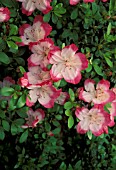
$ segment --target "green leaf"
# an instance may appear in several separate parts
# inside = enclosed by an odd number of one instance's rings
[[[4,130],[9,131],[10,130],[10,126],[8,122],[6,120],[2,120],[2,125],[4,129]]]
[[[52,131],[53,134],[58,135],[60,133],[61,129],[60,127],[57,128]]]
[[[6,117],[5,112],[4,111],[0,109],[0,118],[2,118],[2,119]]]
[[[15,98],[13,96],[10,100],[8,110],[12,111],[16,109],[16,104],[17,100],[13,99]]]
[[[17,119],[13,122],[18,126],[20,126],[24,124],[25,122],[25,120],[21,118]]]
[[[71,19],[73,20],[77,18],[78,14],[78,9],[77,8],[75,9],[71,12]]]
[[[10,24],[10,30],[9,35],[17,35],[18,33],[18,27],[16,25],[12,24]]]
[[[4,52],[0,52],[0,62],[1,62],[5,64],[9,64],[10,63],[10,59],[9,58]]]
[[[113,62],[107,57],[105,57],[105,59],[107,63],[110,67],[113,67]]]
[[[4,87],[2,88],[0,93],[2,94],[0,95],[6,96],[10,96],[14,93],[14,89],[10,87]]]
[[[26,102],[26,95],[24,93],[19,99],[17,103],[17,108],[20,108],[24,106]]]
[[[22,39],[20,37],[16,36],[12,36],[10,37],[13,41],[18,42],[22,42]]]
[[[74,105],[70,102],[66,102],[64,105],[64,108],[67,109],[71,109],[73,106]]]
[[[75,100],[75,95],[72,89],[69,88],[69,92],[70,98],[72,102]]]
[[[92,70],[92,66],[89,62],[88,68],[86,70],[87,74],[88,73]]]
[[[18,50],[16,49],[18,49],[18,45],[17,45],[12,41],[7,41],[8,47],[11,48]]]
[[[43,18],[44,22],[49,22],[50,21],[51,13],[50,12],[46,14],[45,14]]]
[[[93,64],[94,69],[98,75],[104,76],[103,75],[102,70],[97,64]]]
[[[59,168],[59,170],[66,170],[67,167],[65,163],[63,162],[62,162]]]
[[[0,140],[4,140],[5,136],[4,130],[1,126],[0,128]]]
[[[19,66],[20,71],[23,75],[26,71],[25,70],[22,66]]]
[[[69,129],[73,127],[72,126],[74,125],[74,120],[72,116],[71,115],[68,119],[68,127]]]
[[[16,135],[18,131],[18,130],[17,126],[13,123],[11,125],[11,133],[12,135]]]
[[[65,115],[67,116],[71,116],[71,111],[69,110],[65,110]]]
[[[24,131],[20,137],[19,142],[22,143],[26,141],[28,136],[28,128],[25,132]]]
[[[20,109],[16,110],[16,113],[22,118],[26,118],[27,116],[27,112],[29,109],[29,108],[25,106],[26,107],[24,107]]]
[[[112,28],[111,21],[108,25],[107,30],[107,36],[111,34],[110,33]]]
[[[92,133],[93,132],[89,131],[87,133],[88,138],[91,140],[92,138]]]

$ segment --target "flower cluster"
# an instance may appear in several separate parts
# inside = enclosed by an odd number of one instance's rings
[[[1,7],[0,10],[0,22],[7,22],[10,18],[10,12],[8,8],[7,7],[3,8],[5,7]]]
[[[31,15],[36,8],[42,12],[43,14],[47,14],[51,9],[52,11],[52,7],[50,5],[51,0],[18,0],[16,1],[22,2],[22,13],[27,15],[27,16]]]
[[[78,107],[75,112],[76,117],[80,120],[80,121],[77,126],[77,132],[83,134],[90,130],[95,136],[98,136],[102,134],[103,133],[108,133],[108,126],[112,127],[115,123],[114,122],[114,116],[116,116],[116,88],[110,89],[110,83],[106,80],[102,79],[104,80],[99,81],[95,89],[95,84],[94,80],[88,79],[84,82],[84,88],[83,87],[79,88],[78,91],[79,95],[79,99],[89,103],[93,103],[94,105],[94,107],[92,109],[88,110],[88,109],[83,107],[81,108]],[[104,105],[108,103],[112,101],[110,109],[109,107],[110,114],[104,110]],[[86,91],[84,91],[84,89],[85,88]]]

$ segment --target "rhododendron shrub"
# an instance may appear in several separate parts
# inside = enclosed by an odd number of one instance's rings
[[[40,169],[44,170],[51,169],[62,170],[95,169],[100,170],[105,168],[115,170],[115,153],[116,147],[115,143],[116,119],[116,56],[115,43],[116,39],[115,34],[115,21],[116,17],[115,10],[116,2],[112,0],[23,0],[0,0],[0,138],[1,142],[0,151],[1,159],[0,170],[7,169]],[[12,154],[14,159],[12,161]]]
[[[10,18],[10,12],[8,8],[7,7],[3,8],[5,7],[0,7],[0,22],[7,22]]]
[[[36,8],[42,12],[44,14],[46,14],[53,9],[52,8],[50,5],[51,0],[18,0],[16,1],[22,2],[22,13],[27,15],[27,16],[31,15]]]

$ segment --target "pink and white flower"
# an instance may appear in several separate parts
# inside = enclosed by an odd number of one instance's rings
[[[55,103],[58,103],[60,105],[64,105],[66,101],[69,97],[68,93],[66,92],[61,92],[59,97],[55,100]]]
[[[27,121],[25,122],[27,123],[20,127],[25,128],[27,128],[32,127],[32,128],[36,127],[38,122],[42,121],[44,119],[45,115],[44,111],[42,109],[38,109],[34,111],[30,108],[27,113],[28,117],[24,119]]]
[[[49,24],[44,22],[43,19],[43,17],[39,15],[37,15],[34,20],[34,22],[32,26],[28,24],[23,24],[19,29],[19,33],[21,36],[22,42],[17,44],[24,46],[22,45],[29,45],[31,41],[32,42],[37,42],[47,37],[50,33],[52,29],[52,28]]]
[[[28,88],[32,89],[29,92],[29,98],[28,96],[26,102],[27,106],[31,107],[29,106],[35,105],[33,104],[37,102],[35,101],[40,101],[38,102],[46,108],[52,108],[54,105],[54,101],[55,103],[56,97],[57,99],[60,95],[61,90],[54,89],[56,88],[54,87],[53,87],[51,83],[47,84],[46,84],[42,86],[35,86],[37,85],[29,87]]]
[[[70,0],[70,5],[77,5],[80,1],[81,0]]]
[[[8,8],[7,7],[3,8],[5,7],[0,7],[0,22],[7,22],[10,18],[10,12]]]
[[[111,90],[115,93],[115,97],[113,101],[111,103],[111,108],[108,108],[108,109],[110,112],[111,117],[113,117],[112,120],[114,117],[115,115],[116,117],[116,88],[112,88]]]
[[[80,82],[81,78],[81,74],[80,72],[88,67],[88,62],[85,55],[81,53],[76,53],[76,52],[78,49],[76,45],[75,44],[71,44],[71,45],[65,47],[61,50],[55,50],[51,51],[50,55],[49,56],[49,61],[52,65],[53,64],[51,69],[50,72],[52,79],[55,81],[61,80],[63,78],[68,82],[74,84],[76,84]]]
[[[54,41],[53,43],[52,39],[48,38],[43,39],[45,40],[40,40],[39,42],[35,43],[30,43],[30,46],[29,47],[33,54],[28,58],[28,66],[32,66],[41,65],[39,66],[43,69],[47,69],[46,68],[49,63],[48,56],[50,52],[50,50],[57,49],[59,49],[59,47],[54,46]]]
[[[95,136],[99,136],[104,133],[108,133],[107,127],[111,120],[110,119],[110,115],[108,113],[101,109],[100,108],[94,107],[93,108],[89,110],[87,108],[81,107],[83,108],[77,108],[75,112],[76,117],[80,120],[80,121],[77,126],[77,132],[81,134],[85,134],[86,132],[90,130]]]
[[[110,89],[109,91],[110,84],[111,83],[106,80],[102,80],[97,84],[96,89],[96,91],[94,86],[95,84],[94,80],[88,79],[87,79],[84,84],[85,90],[86,90],[85,92],[83,88],[82,87],[79,93],[79,99],[84,100],[84,101],[89,103],[92,102],[95,104],[105,104],[114,100],[115,96],[114,91],[113,93]]]
[[[46,14],[53,9],[52,8],[50,5],[51,0],[18,0],[16,1],[22,2],[22,13],[27,15],[27,16],[31,15],[36,8],[42,12],[44,14]]]
[[[19,84],[23,87],[25,87],[29,88],[34,85],[41,85],[48,84],[50,82],[51,78],[49,71],[44,71],[38,66],[35,66],[27,68],[29,69],[29,72],[24,73],[24,77],[20,78]]]

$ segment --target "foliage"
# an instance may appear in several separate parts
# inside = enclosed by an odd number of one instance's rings
[[[116,107],[115,89],[116,87],[116,50],[115,46],[116,40],[116,4],[115,0],[110,0],[104,3],[100,0],[90,3],[85,3],[81,1],[76,5],[71,5],[69,0],[52,0],[48,6],[45,6],[46,10],[40,10],[36,5],[31,12],[21,10],[23,3],[12,0],[0,0],[0,7],[8,8],[10,11],[10,19],[6,20],[0,21],[0,101],[0,138],[1,142],[0,149],[0,154],[1,160],[0,169],[13,170],[11,169],[26,170],[47,170],[51,170],[55,169],[60,170],[82,170],[91,169],[102,170],[100,169],[114,170],[116,166],[115,164],[116,160],[116,129],[115,125]],[[106,84],[110,82],[110,88],[105,89],[105,94],[110,94],[110,99],[103,103],[102,110],[109,116],[110,122],[104,125],[102,133],[96,137],[92,133],[90,128],[85,135],[75,132],[80,121],[75,111],[83,107],[91,110],[96,104],[93,99],[89,102],[82,96],[86,88],[84,83],[87,80],[95,81],[94,85],[97,92],[97,87],[102,80],[107,80]],[[35,31],[33,39],[37,37],[34,25],[34,18],[39,15],[43,16],[41,23],[42,31],[47,34],[44,37],[51,48],[49,52],[45,51],[47,55],[47,59],[38,63],[43,68],[36,73],[31,71],[29,67],[37,67],[30,56],[38,54],[40,49],[34,51],[34,45],[39,42],[40,48],[44,40],[40,40],[31,44],[25,45],[23,37],[27,36],[27,41],[31,37],[29,32],[26,34],[20,35],[20,27],[28,23],[30,29]],[[57,56],[53,49],[60,50],[61,55],[68,48],[67,56],[71,49],[73,49],[71,55],[78,55],[78,62],[82,66],[78,66],[74,76],[79,79],[74,81],[68,79],[72,72],[66,77],[61,71],[64,65],[58,71],[63,75],[58,79],[58,75],[54,73],[53,69],[58,63],[53,64],[53,59]],[[41,109],[45,114],[45,118],[40,120],[31,115],[30,118],[28,114],[30,103],[33,110]],[[39,100],[31,103],[31,97],[36,97],[30,94],[33,90],[34,86],[40,87],[36,94]],[[31,81],[36,79],[33,75],[38,77],[39,72],[43,74],[38,81],[38,84]],[[50,78],[43,76],[48,70]],[[32,126],[30,126],[27,120],[32,120]],[[41,102],[42,95],[46,98]],[[41,87],[44,87],[45,93],[42,88],[40,96],[40,92]],[[47,29],[44,25],[48,22]],[[75,59],[73,64],[78,63]],[[0,10],[0,15],[4,14]],[[50,98],[49,103],[45,103]],[[78,69],[78,75],[75,74]],[[46,86],[50,83],[49,88]],[[114,107],[114,111],[110,110]],[[83,59],[80,63],[81,57]],[[24,128],[25,123],[27,127]],[[79,77],[81,72],[81,77]]]

